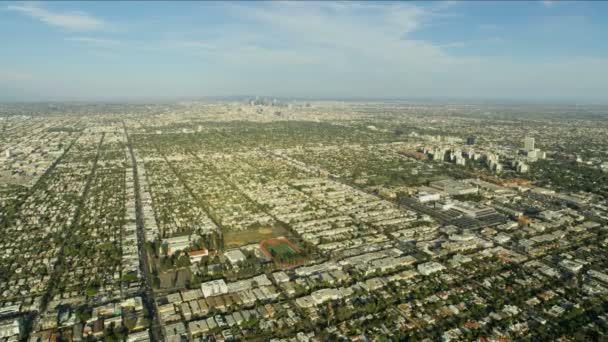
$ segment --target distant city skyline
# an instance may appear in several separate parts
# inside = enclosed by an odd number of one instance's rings
[[[198,98],[250,94],[266,96],[331,99],[442,99],[515,100],[545,102],[607,103],[604,93],[608,86],[608,47],[603,42],[608,33],[608,2],[527,1],[509,2],[448,1],[401,2],[83,2],[0,2],[0,37],[5,48],[0,57],[0,101],[84,101]]]

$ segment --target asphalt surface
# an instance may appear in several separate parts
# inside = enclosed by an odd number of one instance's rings
[[[137,165],[132,145],[132,140],[125,127],[125,134],[127,135],[128,147],[132,162],[136,207],[136,220],[138,243],[138,248],[140,267],[143,274],[142,300],[149,314],[151,320],[150,335],[152,341],[163,341],[161,325],[156,309],[156,305],[152,285],[152,276],[150,273],[149,263],[144,246],[145,238],[143,215],[141,204],[139,179],[138,174]]]

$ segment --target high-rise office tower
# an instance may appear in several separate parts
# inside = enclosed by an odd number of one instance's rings
[[[524,149],[527,151],[533,151],[535,148],[535,139],[532,137],[525,137],[523,142],[524,144]]]

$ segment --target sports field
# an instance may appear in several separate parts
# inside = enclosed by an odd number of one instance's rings
[[[283,242],[279,242],[279,243],[267,246],[266,248],[270,253],[272,257],[285,260],[291,258],[295,258],[300,256],[300,253],[295,250],[287,243]]]
[[[262,240],[286,235],[287,231],[283,228],[279,227],[262,227],[264,228],[250,229],[242,231],[230,230],[224,232],[224,243],[227,248],[232,248],[239,247],[245,245],[254,243],[258,243]]]
[[[260,250],[276,263],[283,266],[294,266],[300,264],[306,260],[305,256],[299,248],[289,240],[283,237],[275,238],[263,240],[260,244]]]

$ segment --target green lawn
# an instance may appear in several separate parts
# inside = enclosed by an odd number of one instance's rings
[[[270,252],[272,256],[276,258],[283,259],[296,258],[302,256],[297,251],[292,248],[289,244],[285,243],[277,243],[279,244],[269,245],[271,246],[266,246],[266,249]]]

